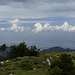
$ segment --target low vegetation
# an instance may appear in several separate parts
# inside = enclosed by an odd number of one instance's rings
[[[75,73],[75,67],[73,61],[72,63],[71,55],[63,54],[61,55],[60,56],[60,57],[52,62],[52,63],[47,73],[47,75],[74,75]]]
[[[1,56],[0,59],[0,75],[75,75],[75,52],[70,52],[54,51],[49,51],[39,52],[39,50],[35,47],[37,46],[31,46],[31,48],[28,48],[26,44],[24,43],[26,42],[24,42],[20,43],[20,44],[16,46],[16,45],[11,46],[10,52],[7,53],[7,55]],[[51,61],[50,62],[50,65],[49,62],[47,60]]]

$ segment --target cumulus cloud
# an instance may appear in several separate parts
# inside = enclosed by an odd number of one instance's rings
[[[18,32],[22,32],[26,30],[30,30],[30,27],[26,27],[26,28],[20,25],[20,20],[18,19],[14,19],[16,20],[10,20],[7,22],[12,24],[12,26],[11,27],[5,28],[1,27],[3,28],[0,28],[0,31],[11,31]]]
[[[12,26],[11,27],[6,29],[6,30],[11,31],[15,31],[16,32],[20,31],[20,32],[24,31],[24,27],[17,26],[16,24],[12,24],[14,25]]]
[[[4,28],[0,28],[1,31],[4,31],[6,29]]]
[[[31,30],[36,33],[38,32],[45,31],[66,31],[71,32],[75,31],[75,26],[69,25],[68,22],[64,22],[64,24],[60,26],[59,27],[58,25],[52,26],[48,23],[44,24],[44,27],[42,24],[38,23],[37,23],[33,26],[35,26],[35,29]]]
[[[33,26],[37,27],[33,30],[35,32],[39,32],[43,30],[43,26],[39,23],[37,23]]]
[[[9,31],[14,31],[16,32],[20,31],[24,31],[24,27],[22,26],[17,25],[21,22],[20,21],[19,19],[17,19],[8,21],[9,22],[13,25],[9,28],[6,29]]]

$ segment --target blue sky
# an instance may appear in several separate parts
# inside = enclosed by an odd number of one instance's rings
[[[63,0],[0,0],[0,45],[2,45],[4,43],[8,44],[6,45],[11,45],[21,43],[19,42],[25,41],[28,45],[28,46],[32,45],[36,45],[37,47],[42,49],[47,48],[49,48],[55,46],[60,46],[66,48],[75,48],[75,7],[74,9],[75,5],[75,1],[73,0],[65,0],[67,1]]]

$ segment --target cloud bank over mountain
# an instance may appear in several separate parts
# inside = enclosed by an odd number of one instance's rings
[[[73,49],[75,46],[75,40],[74,42],[75,38],[75,0],[0,0],[0,35],[1,33],[0,38],[0,44],[5,43],[19,42],[19,43],[23,41],[23,40],[30,44],[35,45],[46,47],[59,45],[60,46],[72,47]]]
[[[9,20],[8,23],[9,23],[13,26],[5,28],[4,27],[0,28],[0,31],[8,31],[21,32],[28,30],[32,30],[31,31],[36,33],[40,32],[44,32],[48,31],[46,32],[53,31],[51,32],[56,31],[70,32],[75,32],[75,26],[69,25],[68,22],[63,22],[65,23],[59,26],[60,25],[53,25],[53,26],[49,24],[51,23],[46,23],[43,25],[40,23],[35,23],[34,25],[34,29],[30,28],[31,27],[26,27],[21,25],[21,21],[18,19],[14,19],[16,20]]]
[[[68,22],[64,22],[64,24],[60,26],[57,25],[53,26],[52,26],[48,23],[44,24],[44,26],[41,25],[43,24],[37,23],[34,25],[35,27],[36,28],[32,30],[35,32],[35,33],[43,31],[60,31],[73,32],[75,31],[75,26],[69,25]]]
[[[43,49],[55,46],[59,46],[67,48],[75,48],[75,18],[64,18],[60,17],[60,18],[58,17],[54,18],[56,17],[52,17],[48,18],[3,18],[5,19],[0,18],[0,35],[1,33],[0,38],[0,45],[4,44],[5,42],[8,45],[12,45],[17,43],[17,44],[23,41],[24,41],[29,45],[27,46],[35,45],[39,48]]]

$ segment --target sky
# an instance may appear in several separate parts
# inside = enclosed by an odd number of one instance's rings
[[[15,44],[17,45],[18,44],[23,41],[25,41],[28,46],[34,45],[38,46],[36,47],[42,49],[53,47],[56,46],[60,46],[64,48],[70,48],[74,49],[75,47],[75,0],[0,0],[0,45],[1,45],[5,43],[9,46]]]
[[[24,17],[28,18],[29,16],[29,18],[34,17],[32,18],[37,17],[53,17],[58,16],[71,17],[75,17],[75,7],[74,9],[75,5],[75,0],[0,0],[0,16],[4,18],[7,17],[21,17],[26,18]]]

